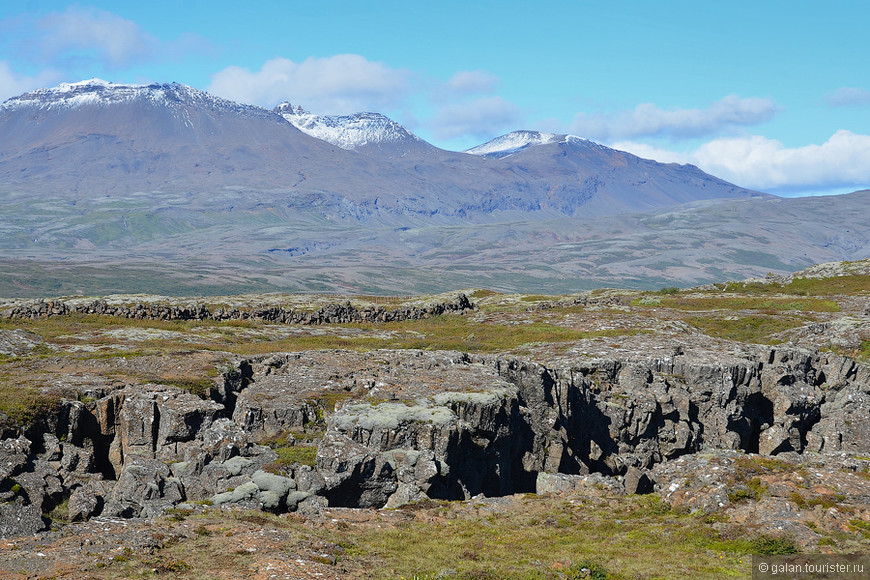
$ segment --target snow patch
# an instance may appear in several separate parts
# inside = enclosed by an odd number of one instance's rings
[[[172,109],[182,109],[186,107],[206,108],[214,110],[229,110],[251,116],[272,115],[269,111],[260,107],[241,104],[214,96],[189,86],[177,83],[161,84],[157,83],[146,85],[112,83],[97,78],[71,83],[62,83],[55,87],[41,89],[10,98],[0,106],[0,111],[11,111],[24,108],[33,108],[43,110],[57,110],[84,107],[99,107],[110,106],[138,101],[147,102]]]
[[[333,116],[317,115],[306,111],[300,106],[285,102],[278,105],[274,110],[301,131],[311,136],[328,142],[343,149],[352,150],[369,145],[412,143],[422,143],[423,140],[409,132],[400,124],[381,114],[366,112],[351,115]]]
[[[500,158],[506,157],[528,148],[555,143],[574,143],[599,147],[604,147],[586,139],[577,136],[536,131],[519,130],[503,135],[476,147],[466,150],[465,153],[487,157]]]

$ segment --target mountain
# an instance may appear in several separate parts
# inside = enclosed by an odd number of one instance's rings
[[[180,84],[121,85],[95,79],[27,93],[0,104],[0,288],[44,288],[46,284],[83,284],[83,277],[134,285],[186,279],[187,289],[208,283],[217,288],[433,290],[470,279],[502,289],[532,289],[535,283],[583,284],[580,274],[600,275],[588,263],[618,262],[635,251],[603,247],[613,238],[600,223],[624,232],[638,227],[638,236],[620,242],[625,248],[658,247],[653,241],[662,236],[679,254],[680,242],[638,222],[638,215],[720,205],[727,200],[760,201],[777,199],[727,183],[690,165],[662,164],[571,136],[516,131],[466,153],[446,151],[426,143],[387,117],[373,113],[331,117],[316,116],[288,104],[273,110],[228,101]],[[807,265],[784,251],[774,271]],[[717,241],[703,236],[699,261],[715,251]],[[848,211],[832,217],[831,228],[861,212]],[[644,264],[643,280],[655,279],[656,265]],[[675,267],[679,280],[706,279]],[[741,237],[735,251],[748,248],[752,238]],[[712,229],[702,218],[698,227]],[[594,257],[584,247],[597,247]]]
[[[352,115],[330,116],[316,115],[306,111],[300,106],[294,106],[287,101],[275,107],[274,111],[304,133],[325,141],[343,149],[364,152],[374,150],[381,154],[403,156],[413,152],[425,152],[435,148],[409,131],[400,124],[379,113],[357,113]]]
[[[264,203],[289,216],[308,214],[320,219],[407,225],[423,220],[445,223],[491,222],[535,216],[544,219],[568,215],[605,215],[706,199],[759,196],[690,167],[661,164],[581,140],[557,140],[522,149],[501,159],[444,151],[429,145],[382,115],[362,114],[339,117],[317,117],[286,104],[275,111],[228,101],[180,84],[118,85],[95,79],[27,93],[6,101],[0,108],[0,188],[12,194],[36,194],[64,199],[91,199],[95,196],[125,196],[148,193],[153,203],[177,206],[256,210]],[[298,129],[287,117],[306,128],[316,138]]]
[[[468,150],[467,153],[490,159],[494,167],[500,167],[505,172],[520,173],[532,182],[548,181],[552,185],[548,195],[550,203],[557,204],[563,214],[588,216],[621,214],[674,206],[708,199],[764,197],[762,193],[749,191],[710,175],[693,165],[665,164],[642,158],[575,136],[529,131],[515,131]],[[571,211],[576,206],[582,207],[581,211]]]
[[[342,164],[329,146],[296,130],[279,115],[262,108],[235,103],[180,84],[121,85],[94,79],[25,94],[6,101],[0,108],[0,182],[7,188],[32,190],[61,195],[125,194],[140,191],[206,191],[224,187],[274,188],[291,186],[330,164]]]
[[[574,136],[562,135],[535,131],[519,130],[497,137],[485,143],[464,151],[470,154],[499,159],[513,154],[529,147],[557,142],[564,142],[570,139],[580,139]]]

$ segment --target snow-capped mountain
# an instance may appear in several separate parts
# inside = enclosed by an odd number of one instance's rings
[[[33,91],[5,101],[0,107],[0,187],[41,188],[78,195],[85,192],[176,191],[206,191],[214,187],[237,186],[272,188],[294,183],[304,168],[309,174],[332,153],[330,146],[297,130],[282,117],[265,108],[236,103],[178,83],[141,85],[119,84],[94,79]]]
[[[465,153],[492,158],[503,158],[514,154],[530,147],[555,143],[567,143],[571,142],[593,144],[591,141],[573,135],[557,134],[536,131],[518,130],[495,138],[485,143],[464,151]]]
[[[662,164],[572,136],[516,130],[464,153],[439,150],[384,116],[372,113],[332,117],[314,115],[287,103],[273,110],[231,102],[181,84],[128,85],[94,79],[33,91],[0,103],[0,255],[4,260],[42,256],[52,265],[32,271],[49,282],[61,276],[66,259],[113,265],[139,266],[143,259],[159,265],[178,257],[178,274],[186,279],[233,280],[280,280],[282,289],[302,289],[297,277],[322,290],[329,281],[359,288],[401,288],[409,276],[426,284],[467,284],[468,272],[481,272],[479,279],[508,286],[543,283],[544,276],[558,275],[575,283],[593,269],[628,276],[680,275],[689,267],[718,277],[722,262],[756,255],[765,272],[776,257],[755,251],[758,236],[748,235],[741,244],[725,246],[710,260],[716,240],[699,242],[698,262],[672,263],[657,253],[695,226],[694,213],[680,214],[682,203],[709,209],[728,199],[727,215],[740,208],[749,216],[759,194],[726,182],[689,165]],[[651,240],[672,223],[679,229],[657,247],[642,245],[617,270],[602,270],[600,255],[618,255],[637,224]],[[601,235],[587,235],[583,225],[613,215]],[[798,265],[806,255],[782,259]],[[271,263],[278,270],[261,271]],[[767,204],[768,216],[777,204]]]
[[[284,102],[275,107],[274,111],[300,130],[307,134],[347,150],[358,150],[376,147],[399,148],[396,152],[400,155],[415,147],[430,146],[425,141],[408,131],[400,124],[379,113],[362,112],[350,115],[331,116],[327,115],[317,115],[304,110],[301,106],[295,106],[288,102]]]
[[[514,132],[471,151],[474,155],[445,151],[432,146],[383,115],[370,113],[342,116],[317,116],[286,103],[273,110],[231,102],[181,84],[125,85],[94,79],[26,93],[0,105],[0,191],[33,192],[77,199],[94,195],[127,196],[146,192],[154,198],[182,193],[211,208],[219,192],[225,192],[237,209],[250,202],[251,207],[283,207],[288,213],[313,211],[329,218],[407,224],[409,220],[437,220],[441,223],[547,218],[568,215],[604,215],[674,205],[702,199],[752,196],[751,192],[716,179],[693,167],[658,164],[575,137],[534,132]]]
[[[74,83],[62,83],[56,87],[40,89],[11,98],[0,105],[0,111],[12,111],[22,108],[35,108],[45,110],[56,110],[86,107],[118,105],[126,103],[145,102],[170,108],[185,106],[214,110],[228,110],[245,115],[262,117],[270,114],[267,109],[250,105],[245,105],[217,97],[189,86],[177,83],[140,85],[112,83],[96,78]]]

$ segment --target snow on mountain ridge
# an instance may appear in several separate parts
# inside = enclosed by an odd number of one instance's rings
[[[517,130],[495,138],[485,143],[464,151],[465,153],[487,157],[500,158],[506,157],[527,148],[540,145],[546,145],[552,143],[575,143],[592,144],[603,147],[593,142],[578,136],[526,130]]]
[[[174,108],[185,103],[197,106],[203,106],[213,109],[228,109],[258,116],[270,114],[268,110],[257,106],[240,104],[179,83],[154,83],[146,85],[113,83],[97,78],[71,83],[62,83],[55,87],[40,89],[11,98],[0,104],[0,111],[12,110],[22,107],[33,107],[41,109],[72,108],[84,106],[104,106],[140,100],[146,101]]]
[[[381,114],[366,112],[349,115],[317,115],[304,110],[301,106],[295,106],[288,102],[284,102],[275,107],[274,111],[300,130],[309,135],[328,142],[343,149],[352,150],[368,145],[394,144],[407,141],[422,142],[420,138],[406,130],[402,125]]]

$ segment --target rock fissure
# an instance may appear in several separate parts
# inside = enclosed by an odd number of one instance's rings
[[[130,385],[108,392],[92,402],[64,401],[40,429],[0,441],[0,480],[5,481],[0,515],[22,523],[2,533],[31,533],[45,528],[41,514],[68,499],[71,520],[98,516],[149,517],[186,502],[210,502],[277,511],[318,510],[325,506],[390,507],[422,499],[461,499],[545,490],[548,485],[566,485],[559,477],[611,476],[630,494],[652,491],[658,466],[712,448],[772,455],[787,453],[867,453],[870,449],[870,369],[844,356],[786,348],[758,349],[714,365],[685,354],[666,360],[594,360],[547,366],[525,360],[450,352],[396,351],[319,351],[245,358],[224,369],[207,400],[167,384]]]

